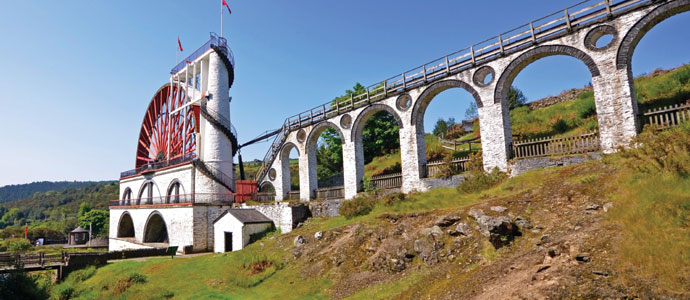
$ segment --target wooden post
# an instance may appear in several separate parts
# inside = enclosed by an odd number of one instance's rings
[[[387,97],[387,81],[384,81],[384,87],[383,85],[384,91],[384,97]]]
[[[427,81],[427,72],[426,65],[423,65],[424,79],[424,83],[428,82]]]
[[[567,29],[569,32],[572,31],[572,27],[569,14],[568,11],[567,7],[565,10],[565,14]]]
[[[612,9],[611,9],[609,0],[604,0],[606,4],[607,13],[610,18],[612,15]]]
[[[536,36],[534,31],[533,22],[530,22],[530,28],[532,40],[532,43],[535,44],[537,43]]]
[[[446,67],[446,73],[449,74],[450,74],[449,60],[448,56],[445,57]]]
[[[403,84],[403,90],[407,89],[406,88],[406,78],[405,73],[402,74]]]
[[[340,113],[340,108],[339,101],[340,103],[339,99],[336,98],[336,107],[337,115],[341,114]]]
[[[354,109],[354,96],[352,92],[350,95],[351,96],[350,99],[350,103],[351,109]]]
[[[502,36],[500,33],[498,36],[500,49],[501,55],[504,55],[504,50]]]
[[[476,63],[475,57],[474,46],[472,46],[470,47],[471,51],[471,55],[472,65],[474,66]]]

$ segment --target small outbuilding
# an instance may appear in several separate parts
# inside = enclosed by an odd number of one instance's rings
[[[274,227],[273,221],[255,209],[229,209],[224,212],[213,222],[214,230],[214,252],[219,253],[239,250],[255,240],[259,239],[264,233]]]
[[[70,235],[69,244],[72,245],[81,245],[86,244],[89,240],[89,231],[79,226],[75,229],[71,231],[70,230],[69,237]]]

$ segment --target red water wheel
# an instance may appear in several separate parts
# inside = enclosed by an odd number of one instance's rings
[[[136,168],[149,164],[162,161],[175,159],[184,156],[194,155],[196,151],[196,137],[194,133],[198,133],[198,127],[199,111],[198,106],[189,106],[181,111],[173,112],[188,102],[185,91],[174,85],[166,84],[158,90],[148,106],[141,128],[137,147]]]

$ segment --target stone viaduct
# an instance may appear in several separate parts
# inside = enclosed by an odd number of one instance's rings
[[[631,59],[636,46],[643,36],[658,23],[676,14],[690,10],[690,0],[668,0],[664,1],[640,0],[595,0],[582,3],[492,38],[369,87],[366,94],[353,96],[346,102],[331,102],[289,118],[285,122],[282,129],[265,158],[264,165],[257,177],[262,186],[271,184],[276,192],[276,200],[283,200],[290,191],[289,153],[295,147],[299,154],[300,199],[309,200],[317,187],[316,164],[316,140],[327,127],[335,128],[343,140],[344,176],[344,194],[347,199],[353,198],[361,188],[364,171],[362,132],[365,123],[377,111],[388,111],[398,121],[402,170],[402,191],[426,190],[424,183],[426,159],[423,119],[426,108],[436,95],[449,88],[462,88],[473,96],[478,108],[484,168],[506,170],[511,157],[512,137],[507,93],[515,77],[528,65],[542,58],[555,55],[566,55],[579,59],[591,72],[600,136],[600,147],[606,154],[628,145],[639,129],[631,63]]]

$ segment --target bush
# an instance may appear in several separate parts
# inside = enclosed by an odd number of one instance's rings
[[[596,109],[593,92],[591,91],[585,91],[578,95],[578,99],[576,105],[577,113],[580,118],[584,119],[591,116],[596,114]]]
[[[57,298],[60,300],[69,300],[73,296],[75,292],[74,288],[70,286],[63,285],[58,288],[57,293]]]
[[[129,281],[133,283],[144,283],[147,281],[147,277],[145,275],[135,272],[134,272],[129,275]]]
[[[401,202],[405,200],[405,194],[400,192],[395,192],[387,195],[382,198],[382,203],[387,206],[393,205],[393,204]]]
[[[47,290],[47,286],[44,279],[39,275],[30,275],[22,270],[15,270],[0,276],[0,299],[48,299],[49,295]]]
[[[84,269],[77,270],[71,273],[69,277],[73,280],[77,282],[81,282],[86,280],[93,276],[96,272],[96,268],[94,266],[90,266]]]
[[[507,177],[506,173],[502,172],[497,168],[494,168],[490,173],[482,172],[473,172],[470,177],[463,180],[457,188],[459,192],[464,193],[472,193],[482,191],[496,186],[503,182]]]
[[[678,127],[660,132],[647,128],[634,140],[637,147],[631,148],[621,151],[623,157],[628,161],[625,163],[638,171],[645,173],[655,173],[664,172],[677,174],[683,176],[690,176],[690,122],[684,122]]]
[[[567,123],[564,119],[558,119],[552,126],[553,130],[558,133],[564,133],[568,131],[569,127]]]
[[[8,240],[6,245],[7,251],[16,252],[20,252],[28,250],[31,248],[31,244],[28,240],[21,238],[17,238],[13,239]]]
[[[349,201],[344,201],[339,210],[339,214],[347,219],[350,219],[354,217],[366,215],[371,212],[376,203],[375,197],[362,194]]]

